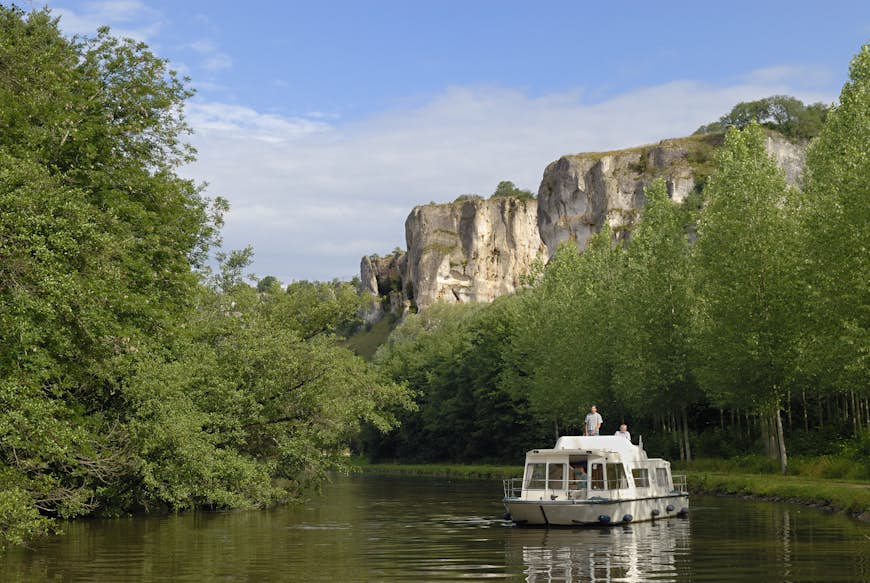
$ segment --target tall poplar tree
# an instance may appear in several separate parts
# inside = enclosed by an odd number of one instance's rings
[[[809,147],[805,195],[801,212],[807,316],[803,330],[803,365],[822,386],[841,393],[857,392],[867,398],[870,394],[870,233],[870,44],[865,44],[851,62],[849,80],[842,89],[839,104],[832,109],[818,139]]]
[[[615,386],[622,401],[637,414],[657,416],[673,415],[682,427],[683,451],[691,459],[686,408],[698,398],[697,387],[690,368],[691,324],[692,320],[690,252],[688,233],[688,213],[677,204],[669,200],[664,182],[658,179],[645,190],[647,200],[638,224],[632,234],[627,247],[624,283],[618,309],[614,317],[619,327]]]
[[[791,204],[795,194],[786,184],[784,176],[765,149],[765,134],[758,124],[751,124],[742,130],[729,129],[723,148],[716,155],[716,169],[705,190],[708,201],[699,226],[695,257],[699,316],[697,329],[699,353],[697,372],[702,387],[715,402],[753,411],[770,419],[776,431],[781,469],[785,473],[787,461],[780,411],[793,376],[795,342],[793,338],[798,289],[795,261],[794,220]]]

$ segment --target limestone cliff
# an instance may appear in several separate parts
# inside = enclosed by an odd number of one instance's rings
[[[474,199],[448,204],[419,206],[413,209],[405,223],[407,249],[407,267],[404,290],[411,296],[418,309],[422,310],[435,301],[458,302],[486,302],[504,294],[513,292],[520,284],[521,277],[528,273],[534,260],[544,258],[544,250],[537,228],[537,201],[505,197],[486,200]]]
[[[664,178],[669,195],[676,202],[682,202],[693,192],[698,191],[712,169],[713,152],[722,142],[723,136],[719,134],[667,140],[657,144],[613,152],[566,155],[546,167],[538,194],[539,209],[538,222],[541,237],[551,257],[561,242],[567,240],[575,241],[580,249],[584,249],[590,236],[600,230],[606,221],[618,236],[627,235],[645,201],[643,191],[654,179]],[[805,145],[794,144],[774,133],[767,140],[768,150],[784,170],[790,184],[798,184],[805,160]]]
[[[403,279],[406,266],[406,254],[400,250],[396,250],[390,256],[380,257],[376,255],[362,257],[360,270],[361,292],[366,301],[361,315],[364,321],[370,324],[379,320],[385,313],[404,314],[408,307],[403,291]]]
[[[515,198],[467,199],[448,204],[431,204],[414,208],[405,222],[407,250],[384,258],[373,256],[361,259],[362,290],[372,299],[363,316],[369,322],[374,322],[386,311],[401,315],[413,306],[421,311],[436,301],[457,302],[485,302],[515,290],[536,259],[548,260],[562,241],[573,241],[581,250],[606,221],[620,238],[627,236],[645,202],[644,188],[658,177],[665,179],[670,198],[677,203],[698,192],[712,170],[714,150],[723,142],[723,135],[703,135],[662,141],[657,144],[611,152],[565,155],[546,167],[536,201]],[[767,149],[783,169],[790,184],[799,185],[807,145],[791,143],[775,133],[768,134]]]

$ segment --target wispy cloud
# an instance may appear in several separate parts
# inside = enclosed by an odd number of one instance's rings
[[[228,69],[232,67],[233,62],[229,55],[221,51],[217,45],[212,41],[206,39],[202,39],[186,44],[186,48],[190,49],[202,57],[201,65],[206,71],[213,72]]]
[[[141,41],[147,41],[155,37],[159,32],[164,20],[161,12],[152,8],[138,0],[107,0],[84,3],[80,8],[75,10],[58,5],[52,7],[52,12],[60,17],[60,27],[66,34],[93,35],[99,26],[109,26],[115,36],[132,38]]]
[[[404,247],[404,219],[413,206],[431,201],[448,201],[463,193],[490,194],[500,180],[512,180],[520,186],[536,191],[546,164],[564,154],[628,147],[688,134],[729,110],[735,103],[780,93],[792,94],[806,101],[832,101],[834,96],[796,90],[786,77],[757,72],[727,86],[715,86],[683,80],[641,89],[593,103],[582,100],[583,90],[532,97],[521,91],[500,87],[451,87],[420,104],[383,112],[360,121],[342,124],[326,115],[290,118],[221,103],[194,103],[188,111],[200,160],[185,170],[192,176],[210,183],[209,194],[227,196],[233,205],[225,228],[225,244],[233,249],[252,243],[256,253],[255,272],[283,279],[349,277],[356,272],[361,255]]]

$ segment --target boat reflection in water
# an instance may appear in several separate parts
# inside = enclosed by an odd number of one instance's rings
[[[512,529],[508,540],[508,551],[517,562],[521,559],[526,568],[526,582],[635,582],[685,580],[689,549],[690,523],[687,518],[604,528],[582,529]],[[678,577],[682,570],[684,577]]]

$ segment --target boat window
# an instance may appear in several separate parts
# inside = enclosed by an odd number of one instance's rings
[[[606,488],[610,490],[628,488],[628,483],[624,469],[623,464],[610,464],[606,464],[607,468],[606,470],[607,484]]]
[[[569,461],[569,466],[567,469],[568,489],[585,489],[589,486],[588,482],[589,478],[588,473],[586,457],[580,456],[570,456]],[[581,473],[581,467],[583,471]]]
[[[601,490],[605,489],[604,472],[604,464],[598,463],[592,463],[589,482],[589,488],[593,490]]]
[[[663,487],[671,488],[671,484],[670,484],[668,468],[659,467],[661,468],[656,468],[656,481],[658,486]]]
[[[648,469],[644,468],[632,468],[632,474],[634,481],[636,487],[641,488],[649,487],[650,486]]]
[[[548,488],[553,489],[565,489],[564,480],[564,464],[560,463],[556,464],[552,462],[549,466],[548,477],[549,481]]]
[[[542,463],[534,463],[529,465],[528,463],[526,475],[526,489],[545,489],[546,485],[546,464]]]

